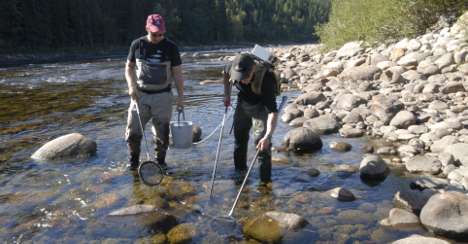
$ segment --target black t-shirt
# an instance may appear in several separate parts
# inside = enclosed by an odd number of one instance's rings
[[[233,83],[239,91],[239,95],[241,99],[251,104],[255,104],[259,102],[259,101],[263,101],[264,104],[268,113],[274,112],[278,112],[277,108],[276,97],[275,91],[276,87],[270,75],[266,72],[263,78],[262,85],[260,89],[261,91],[261,95],[257,94],[253,92],[251,87],[251,83],[246,85],[241,82]],[[232,61],[225,66],[224,71],[228,76],[232,65]],[[256,78],[254,77],[251,79],[253,80]]]
[[[171,41],[169,39],[165,38],[156,44],[149,42],[147,35],[137,39],[132,42],[129,53],[127,57],[128,60],[135,63],[137,56],[138,58],[150,61],[157,62],[171,61],[171,65],[172,67],[181,65],[182,63],[179,50],[177,45]]]

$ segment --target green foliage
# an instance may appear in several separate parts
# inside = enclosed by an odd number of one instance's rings
[[[323,52],[339,48],[345,43],[353,41],[363,41],[370,45],[376,42],[381,42],[390,39],[399,39],[405,37],[413,37],[419,34],[425,33],[426,29],[438,21],[439,17],[452,7],[460,8],[458,1],[452,0],[331,0],[332,4],[329,22],[317,25],[317,33],[320,38],[320,42],[324,44]]]
[[[39,49],[44,50],[54,48],[75,46],[82,47],[129,45],[131,41],[145,34],[145,21],[148,14],[157,13],[162,15],[166,23],[167,31],[165,35],[180,44],[208,44],[240,42],[261,42],[298,41],[311,42],[316,40],[314,34],[316,24],[327,22],[331,4],[329,0],[167,0],[163,1],[145,0],[1,0],[0,4],[0,53],[10,53],[28,49],[32,53]]]

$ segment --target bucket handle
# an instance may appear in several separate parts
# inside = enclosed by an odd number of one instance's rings
[[[183,113],[181,109],[179,109],[178,112],[179,112],[178,115],[178,126],[180,129],[180,116],[181,112],[183,116],[183,121],[185,121],[185,116],[184,111]]]

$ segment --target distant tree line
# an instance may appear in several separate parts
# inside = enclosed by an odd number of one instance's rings
[[[315,25],[328,21],[331,5],[330,0],[144,0],[3,0],[0,3],[0,48],[3,52],[66,47],[96,47],[119,45],[127,45],[134,39],[145,34],[144,27],[147,15],[157,13],[162,15],[166,23],[167,31],[166,36],[180,44],[193,45],[203,45],[221,43],[258,42],[309,42],[317,40],[315,33]]]

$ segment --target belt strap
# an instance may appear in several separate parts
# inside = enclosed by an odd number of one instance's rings
[[[137,90],[141,92],[143,92],[149,94],[154,94],[166,92],[170,92],[171,90],[171,85],[169,85],[169,86],[163,89],[157,90],[148,90],[143,88],[137,87]]]

